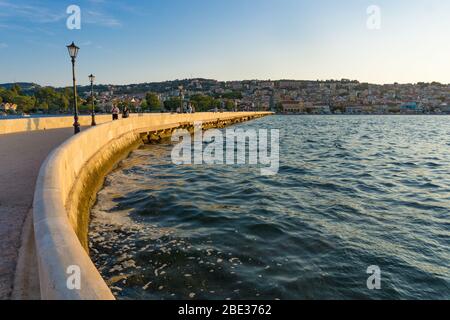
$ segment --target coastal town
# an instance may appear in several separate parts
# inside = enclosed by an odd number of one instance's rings
[[[146,317],[214,320],[224,318],[261,319],[301,317],[309,312],[318,316],[328,313],[360,316],[345,302],[382,303],[429,301],[450,301],[450,44],[450,0],[370,1],[289,0],[229,1],[170,0],[166,1],[108,0],[52,1],[39,0],[0,0],[0,221],[0,301],[13,315],[66,301],[92,303],[110,301],[99,317],[133,317],[141,306]],[[384,308],[373,305],[370,312],[386,313]]]
[[[95,85],[93,93],[96,113],[109,113],[113,106],[121,108],[127,106],[134,112],[172,112],[181,111],[180,106],[186,109],[190,107],[197,111],[272,111],[283,114],[450,114],[450,84],[432,83],[400,84],[387,84],[381,85],[365,83],[347,79],[322,81],[290,80],[281,80],[275,81],[267,80],[231,81],[225,82],[206,79],[188,79],[182,80],[126,85]],[[34,84],[20,83],[0,85],[0,114],[7,115],[36,113],[41,114],[65,114],[71,112],[70,99],[71,89],[44,87]],[[80,86],[78,90],[79,96],[80,113],[89,113],[91,102],[91,86]]]

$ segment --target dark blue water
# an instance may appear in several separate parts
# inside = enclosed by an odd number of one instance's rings
[[[176,166],[171,163],[170,155],[173,145],[167,144],[145,146],[136,151],[109,176],[92,212],[91,239],[91,256],[116,296],[123,299],[450,299],[450,116],[274,116],[242,124],[242,128],[280,128],[280,168],[278,176],[264,177],[256,166]],[[366,268],[376,264],[381,270],[381,290],[368,290]]]

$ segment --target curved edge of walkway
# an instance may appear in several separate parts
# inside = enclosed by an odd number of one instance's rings
[[[33,212],[30,208],[22,228],[21,243],[19,250],[11,296],[11,300],[40,300],[40,287],[37,266],[36,250],[35,247],[33,221]]]
[[[249,112],[245,113],[202,113],[186,115],[169,115],[161,114],[136,117],[120,121],[106,123],[90,129],[70,139],[51,153],[41,168],[36,186],[33,207],[33,218],[35,242],[39,273],[39,282],[41,298],[45,300],[111,300],[115,298],[88,255],[86,242],[89,222],[88,214],[79,211],[79,207],[87,207],[87,202],[90,198],[83,194],[93,194],[95,187],[90,183],[97,183],[105,178],[98,174],[99,168],[104,167],[106,163],[116,160],[118,154],[134,145],[143,137],[153,133],[157,133],[175,129],[181,126],[191,125],[197,121],[221,124],[227,122],[243,121],[272,114],[268,112]]]
[[[36,182],[40,168],[51,151],[74,135],[72,127],[45,130],[20,132],[10,134],[0,135],[0,269],[0,300],[19,299],[29,300],[40,299],[39,288],[35,290],[38,294],[32,294],[32,290],[28,290],[32,276],[37,277],[37,262],[31,261],[32,254],[23,249],[29,247],[34,248],[34,244],[26,241],[34,236],[26,233],[33,227],[27,228],[25,222],[30,223],[27,219],[32,213],[32,206]],[[22,262],[29,261],[30,269],[24,269]],[[4,120],[0,120],[1,129]],[[21,277],[24,283],[19,282]]]

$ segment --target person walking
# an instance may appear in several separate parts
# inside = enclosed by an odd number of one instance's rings
[[[129,118],[130,111],[128,107],[129,106],[125,106],[122,113],[122,118],[124,119]]]
[[[120,119],[119,118],[120,109],[116,106],[113,106],[112,111],[111,109],[112,117],[113,121]]]

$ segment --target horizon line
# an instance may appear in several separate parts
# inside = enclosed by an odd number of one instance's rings
[[[94,84],[94,86],[130,86],[144,84],[150,84],[181,81],[203,80],[207,80],[225,83],[235,82],[239,82],[256,81],[262,82],[266,81],[271,82],[290,81],[303,82],[341,82],[344,80],[351,82],[357,82],[361,84],[378,85],[378,86],[389,85],[408,85],[429,84],[435,83],[443,85],[450,85],[450,83],[444,83],[437,81],[400,82],[394,82],[378,83],[365,81],[361,81],[356,79],[345,78],[339,79],[318,79],[314,80],[306,79],[287,79],[289,78],[281,79],[253,79],[231,80],[220,80],[211,78],[196,77],[192,78],[176,79],[168,80],[150,81],[135,83],[124,83],[120,84],[108,83],[102,83]],[[0,85],[13,84],[18,84],[22,83],[33,84],[43,87],[63,88],[72,87],[72,85],[63,86],[47,84],[40,84],[36,82],[32,81],[14,81],[12,82],[4,82],[0,83]],[[83,84],[77,84],[77,87],[83,87],[91,84],[81,85]]]

